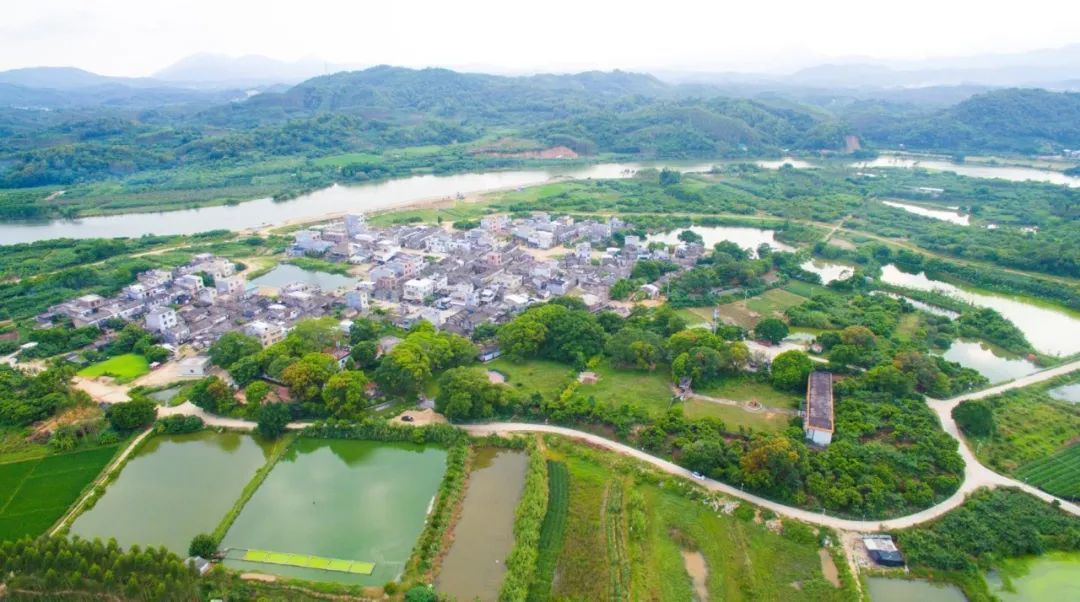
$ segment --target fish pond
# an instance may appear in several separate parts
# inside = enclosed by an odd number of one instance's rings
[[[795,249],[775,239],[775,231],[761,228],[738,226],[694,226],[687,228],[682,228],[659,234],[651,235],[647,238],[649,242],[662,242],[666,244],[680,244],[679,234],[685,230],[690,230],[703,238],[705,247],[710,249],[717,243],[724,241],[733,242],[743,249],[756,253],[756,249],[763,243],[770,245],[774,250],[791,251]]]
[[[230,551],[225,565],[235,569],[261,572],[314,581],[325,581],[378,586],[399,577],[423,528],[446,467],[446,451],[438,447],[368,441],[299,439],[280,459],[240,513],[222,541],[222,548]],[[301,555],[375,565],[369,575],[236,559],[234,550],[257,550],[283,555]]]
[[[1007,559],[1000,569],[987,575],[987,580],[991,593],[1004,602],[1018,602],[1071,601],[1080,600],[1080,553],[1075,552],[1069,553],[1055,552],[1032,558]]]
[[[821,279],[822,284],[827,284],[835,280],[843,281],[852,277],[854,273],[854,266],[847,264],[839,263],[818,259],[811,259],[800,265],[801,269],[818,275]]]
[[[516,508],[523,488],[528,457],[524,452],[483,448],[476,453],[460,518],[454,529],[453,543],[443,563],[436,585],[438,590],[460,600],[497,601],[505,570],[504,562],[514,543],[513,526]]]
[[[932,583],[918,580],[910,580],[880,577],[867,577],[866,582],[868,591],[871,602],[911,602],[916,600],[920,602],[967,602],[965,597],[957,586]]]
[[[1069,355],[1080,352],[1080,314],[1053,305],[1037,303],[1027,298],[975,290],[930,278],[924,272],[909,274],[890,264],[882,268],[881,280],[888,284],[917,290],[938,292],[980,307],[989,307],[997,311],[1020,329],[1034,348],[1041,352],[1053,355]]]
[[[154,436],[127,463],[94,506],[77,517],[70,529],[71,534],[87,539],[115,537],[121,546],[165,546],[176,554],[185,555],[193,535],[213,530],[258,469],[266,462],[272,446],[249,435],[205,431],[193,434]]]
[[[1047,391],[1051,397],[1064,401],[1067,401],[1075,403],[1080,403],[1080,383],[1073,383],[1075,384],[1063,385]]]
[[[268,287],[278,289],[293,283],[301,283],[317,287],[324,291],[332,291],[344,287],[352,287],[359,281],[355,278],[327,272],[306,270],[291,264],[280,264],[267,273],[251,280],[248,286],[249,289],[256,289],[260,287]]]

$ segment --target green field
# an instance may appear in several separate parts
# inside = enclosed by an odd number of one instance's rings
[[[83,451],[51,456],[20,462],[0,464],[0,540],[16,539],[25,535],[36,536],[43,534],[60,518],[115,455],[116,447],[110,446]]]
[[[516,363],[506,358],[498,358],[481,366],[486,370],[494,370],[504,375],[507,379],[506,384],[518,392],[527,396],[537,392],[545,398],[551,398],[558,394],[572,378],[572,368],[564,364],[546,360],[530,360],[520,363]]]
[[[644,408],[652,413],[663,413],[670,407],[673,395],[668,370],[663,366],[652,372],[617,369],[605,361],[595,371],[599,378],[597,384],[582,384],[578,389],[578,394],[594,397],[597,401],[613,405],[631,404]]]
[[[1018,478],[1047,492],[1060,497],[1072,499],[1080,499],[1080,444],[1074,444],[1048,457],[1021,466],[1015,473]]]
[[[708,396],[739,401],[756,401],[767,407],[797,409],[802,401],[802,396],[779,390],[764,382],[760,382],[744,377],[731,377],[706,387],[695,388],[695,392]]]
[[[565,463],[548,460],[549,495],[548,506],[541,528],[539,542],[539,551],[537,563],[537,578],[530,590],[528,600],[542,602],[550,599],[551,587],[565,532],[569,499],[569,473]]]
[[[370,575],[374,570],[375,564],[370,562],[335,559],[303,554],[283,553],[262,550],[248,549],[240,556],[241,560],[261,563],[292,566],[365,575]]]
[[[749,600],[831,601],[851,600],[851,591],[835,588],[824,579],[816,542],[801,543],[774,533],[764,526],[716,512],[713,508],[680,492],[681,486],[668,481],[662,487],[646,478],[636,478],[636,464],[608,453],[588,449],[548,437],[550,454],[565,462],[569,472],[569,496],[565,530],[550,598],[574,600],[694,600],[692,581],[684,563],[683,553],[699,552],[704,558],[708,572],[704,579],[709,599],[730,601]]]
[[[752,329],[757,322],[764,318],[771,317],[782,318],[784,310],[790,307],[798,305],[805,301],[806,297],[782,288],[768,290],[758,296],[752,297],[746,300],[732,302],[718,306],[719,315],[723,321],[737,325],[747,329]]]
[[[102,376],[110,376],[120,383],[129,382],[149,372],[149,362],[141,355],[129,353],[116,356],[89,366],[79,371],[78,375],[83,377],[94,378]]]
[[[729,431],[737,433],[740,426],[756,431],[767,432],[780,432],[788,426],[790,416],[783,414],[765,411],[757,412],[750,412],[738,406],[728,405],[693,399],[689,399],[683,403],[683,409],[686,416],[690,418],[700,418],[709,417],[721,419]]]

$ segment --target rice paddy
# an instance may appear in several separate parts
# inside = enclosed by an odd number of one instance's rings
[[[1065,498],[1076,499],[1080,498],[1080,444],[1075,444],[1047,457],[1024,465],[1017,470],[1016,475],[1021,479],[1054,495]]]

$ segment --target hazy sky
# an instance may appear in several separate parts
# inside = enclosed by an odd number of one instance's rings
[[[647,2],[595,0],[549,0],[528,3],[509,0],[368,0],[182,0],[8,0],[0,24],[0,69],[41,65],[73,65],[109,75],[147,75],[191,53],[258,54],[286,60],[313,57],[339,63],[495,68],[503,70],[552,70],[677,67],[752,70],[784,70],[830,58],[853,56],[900,59],[1030,50],[1080,42],[1080,2],[1073,0],[912,0],[869,2],[865,0],[671,0]]]

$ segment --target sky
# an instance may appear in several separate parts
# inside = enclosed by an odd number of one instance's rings
[[[35,0],[9,1],[0,22],[0,69],[34,66],[75,66],[107,75],[146,76],[190,54],[262,55],[288,61],[309,58],[354,65],[390,64],[414,67],[439,66],[498,72],[569,71],[588,69],[667,69],[787,72],[806,65],[853,57],[898,61],[1051,48],[1080,42],[1080,2],[1073,0],[910,0],[883,2],[836,0],[666,0],[662,2],[591,0],[548,0],[528,3],[503,0],[394,0],[387,2],[356,0]]]

